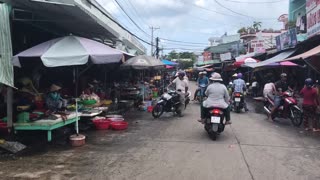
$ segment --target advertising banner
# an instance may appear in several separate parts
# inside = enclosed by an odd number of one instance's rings
[[[277,50],[279,51],[291,48],[296,46],[297,44],[297,32],[295,28],[291,29],[290,28],[287,32],[283,33],[280,35],[276,37],[276,42]]]
[[[265,40],[252,40],[251,43],[251,48],[254,49],[254,52],[263,53],[265,52]]]
[[[320,0],[307,0],[306,6],[307,18],[307,34],[308,38],[309,38],[315,35],[319,34],[320,30]]]

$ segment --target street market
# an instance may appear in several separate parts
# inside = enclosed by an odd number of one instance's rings
[[[263,179],[319,179],[320,155],[319,151],[320,138],[320,27],[319,15],[320,4],[318,0],[249,1],[243,0],[181,1],[85,0],[0,0],[0,179],[157,179],[242,179],[246,180]]]

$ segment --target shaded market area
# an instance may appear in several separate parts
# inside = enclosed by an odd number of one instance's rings
[[[243,179],[320,179],[319,167],[320,105],[320,22],[319,18],[320,4],[314,0],[289,1],[289,12],[274,19],[283,27],[279,29],[266,28],[260,21],[255,21],[247,27],[241,27],[236,34],[225,33],[221,36],[208,37],[208,42],[196,42],[167,38],[161,32],[154,34],[160,27],[150,26],[151,36],[125,10],[125,4],[131,6],[130,12],[139,16],[138,2],[112,1],[113,5],[96,0],[0,0],[0,175],[1,179]],[[120,8],[129,22],[145,36],[135,32],[118,18],[113,8]],[[265,4],[254,2],[230,1],[225,3]],[[195,2],[194,8],[210,11]],[[213,3],[221,6],[221,2],[217,0]],[[185,7],[188,3],[181,2],[180,6]]]

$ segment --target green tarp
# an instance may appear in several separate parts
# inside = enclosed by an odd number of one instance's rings
[[[10,8],[7,4],[3,3],[0,3],[0,83],[13,87],[14,86],[13,75],[13,67],[11,62],[12,56],[11,34],[10,29],[10,23],[9,14]]]

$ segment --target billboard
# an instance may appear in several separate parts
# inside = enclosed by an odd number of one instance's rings
[[[297,44],[297,32],[296,28],[292,28],[294,29],[289,29],[287,32],[283,33],[280,35],[276,37],[276,42],[277,50],[279,51],[291,48],[296,46]]]
[[[308,38],[309,38],[315,35],[319,34],[320,30],[320,0],[307,0],[306,6],[307,18],[307,34]]]
[[[254,52],[263,53],[265,52],[265,40],[251,40],[251,48],[254,49]]]

